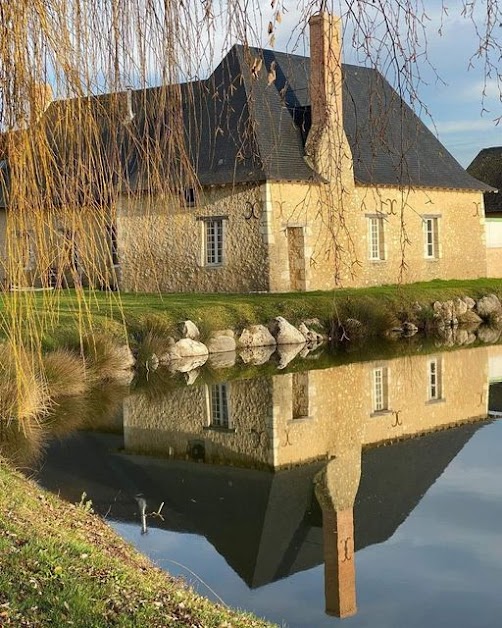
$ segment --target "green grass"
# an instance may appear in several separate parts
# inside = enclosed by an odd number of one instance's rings
[[[62,291],[55,294],[40,293],[4,294],[0,297],[0,314],[13,298],[27,301],[22,307],[38,320],[47,319],[41,338],[45,348],[78,344],[79,334],[86,334],[90,329],[120,338],[127,334],[133,343],[139,343],[147,332],[160,335],[175,334],[181,322],[189,317],[200,327],[203,339],[213,330],[227,328],[239,330],[250,324],[265,323],[279,314],[294,323],[299,323],[302,319],[316,317],[326,324],[335,318],[366,316],[369,324],[386,325],[392,317],[405,318],[416,301],[430,306],[435,300],[444,300],[466,295],[475,298],[491,293],[502,294],[502,279],[480,279],[476,280],[435,281],[403,285],[392,285],[355,289],[339,289],[327,292],[268,294],[139,294],[125,293],[120,295],[95,292],[86,294],[85,306],[77,299],[74,291]],[[26,321],[26,332],[30,332],[29,321]]]
[[[197,595],[180,581],[162,572],[115,535],[113,531],[89,511],[88,504],[70,505],[43,491],[32,482],[11,469],[0,459],[0,626],[50,627],[74,626],[82,628],[193,626],[203,628],[219,627],[256,628],[271,625],[246,614],[241,614],[216,605]]]

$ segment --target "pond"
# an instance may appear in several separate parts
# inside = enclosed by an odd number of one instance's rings
[[[103,402],[97,402],[94,420],[50,443],[37,467],[38,482],[73,503],[85,498],[123,536],[167,571],[182,576],[202,594],[289,627],[356,626],[499,626],[502,609],[500,586],[502,579],[502,424],[496,419],[502,406],[502,346],[482,346],[454,350],[415,348],[409,355],[389,356],[389,350],[291,362],[239,368],[225,363],[187,374],[154,373],[116,396],[105,390]]]

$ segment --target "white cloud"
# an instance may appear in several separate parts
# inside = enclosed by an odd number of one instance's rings
[[[436,120],[435,123],[436,128],[439,135],[444,134],[449,134],[470,133],[478,131],[485,131],[492,130],[497,128],[495,121],[493,119],[483,118],[479,118],[477,119],[467,119],[442,121]],[[433,128],[431,123],[431,128]]]

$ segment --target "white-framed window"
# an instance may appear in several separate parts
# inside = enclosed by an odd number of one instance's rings
[[[369,253],[369,260],[385,260],[385,228],[384,230],[385,220],[383,216],[368,216],[368,231]]]
[[[442,381],[442,359],[436,357],[428,360],[428,401],[435,401],[443,398]]]
[[[426,259],[435,259],[439,258],[439,217],[430,216],[423,219],[424,223],[425,248],[424,253]]]
[[[222,265],[224,260],[224,219],[220,217],[213,218],[208,218],[203,220],[204,228],[204,243],[205,247],[204,252],[204,259],[205,265],[211,266]]]
[[[215,384],[208,387],[209,391],[209,426],[212,427],[231,429],[231,421],[229,405],[229,392],[227,383],[222,383],[220,384]]]
[[[379,367],[374,369],[372,375],[373,401],[373,411],[376,413],[389,411],[388,378],[388,367]]]

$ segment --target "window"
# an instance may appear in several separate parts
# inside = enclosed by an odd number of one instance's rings
[[[442,362],[441,358],[434,358],[428,361],[428,397],[429,401],[434,401],[442,399]]]
[[[380,216],[372,216],[368,218],[369,222],[369,260],[384,260],[385,258],[384,224],[384,218]]]
[[[184,202],[187,207],[194,207],[196,204],[196,193],[194,188],[184,188],[183,192],[183,196]]]
[[[438,217],[428,217],[424,218],[425,240],[425,257],[428,259],[435,259],[439,258],[439,245],[438,222]]]
[[[375,413],[380,412],[385,412],[389,410],[388,395],[388,367],[380,367],[373,370],[373,410]]]
[[[296,373],[292,373],[292,419],[294,420],[307,418],[309,415],[309,392],[308,371]]]
[[[223,262],[223,218],[204,219],[205,239],[205,265],[221,265]]]
[[[211,427],[225,428],[228,429],[231,427],[230,422],[230,417],[228,399],[228,385],[225,383],[213,385],[209,388],[209,396],[210,424]]]

